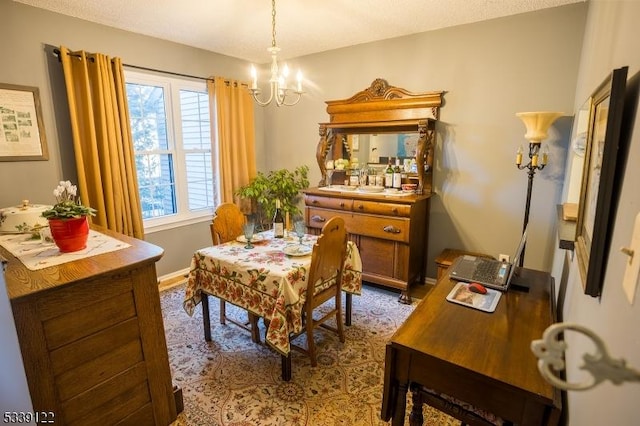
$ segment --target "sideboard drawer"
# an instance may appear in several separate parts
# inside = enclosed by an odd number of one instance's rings
[[[353,204],[353,199],[323,197],[319,196],[308,195],[304,197],[306,206],[315,207],[333,209],[347,211],[351,211]]]
[[[321,209],[311,208],[307,208],[307,226],[311,228],[316,228],[321,229],[328,220],[333,217],[341,217],[345,222],[345,227],[348,233],[352,233],[350,228],[350,224],[353,216],[351,212],[342,212],[334,210]]]
[[[365,215],[353,214],[345,224],[348,232],[354,234],[401,242],[408,243],[409,239],[410,220],[407,218],[397,218]]]
[[[402,217],[410,217],[411,205],[403,204],[382,203],[370,201],[354,200],[353,205],[353,211],[357,213],[379,214],[380,215]]]

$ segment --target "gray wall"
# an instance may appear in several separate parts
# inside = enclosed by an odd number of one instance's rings
[[[440,118],[434,177],[436,195],[432,198],[428,252],[428,277],[436,277],[435,258],[445,247],[460,248],[497,255],[501,253],[513,254],[519,238],[523,219],[528,174],[515,167],[515,153],[519,145],[526,145],[524,124],[514,114],[521,111],[553,110],[573,114],[574,93],[586,13],[585,3],[536,12],[330,51],[297,59],[307,78],[311,80],[309,95],[295,108],[266,109],[265,114],[265,139],[269,145],[267,163],[269,169],[290,166],[292,157],[312,168],[311,182],[319,182],[319,172],[314,157],[318,134],[318,122],[328,121],[324,100],[344,99],[368,87],[375,78],[384,78],[391,84],[414,92],[438,90],[446,91]],[[526,266],[550,271],[553,258],[556,206],[560,202],[571,117],[565,117],[553,126],[548,142],[551,150],[550,165],[536,175],[531,206],[529,243],[527,247]]]
[[[69,179],[75,181],[76,176],[65,89],[60,65],[52,54],[46,52],[48,46],[65,46],[73,50],[84,50],[122,57],[123,63],[202,77],[208,77],[214,75],[232,78],[243,78],[248,74],[249,66],[246,62],[233,58],[87,22],[6,0],[0,0],[0,15],[2,19],[0,35],[5,42],[0,45],[0,55],[4,58],[0,67],[0,82],[28,86],[39,87],[50,157],[49,161],[15,162],[0,162],[0,207],[15,205],[25,198],[34,203],[49,204],[54,203],[53,190],[60,179]],[[197,249],[211,244],[208,223],[203,222],[166,231],[146,234],[146,240],[164,248],[165,254],[157,265],[158,274],[162,276],[188,267],[191,255]],[[257,110],[257,122],[261,125],[263,111]]]
[[[637,290],[634,305],[628,302],[622,291],[622,282],[628,257],[620,252],[619,248],[630,244],[634,221],[640,210],[640,193],[637,186],[640,181],[640,169],[636,166],[640,160],[640,118],[636,109],[629,120],[631,132],[631,142],[613,231],[610,254],[604,260],[607,265],[602,297],[594,298],[584,295],[576,259],[570,257],[564,313],[564,322],[576,323],[590,328],[604,339],[613,358],[625,358],[629,366],[640,370],[640,341],[637,327],[640,319],[640,306]],[[589,10],[578,77],[574,107],[576,111],[613,69],[628,65],[628,93],[637,99],[640,94],[640,51],[637,46],[640,17],[640,1],[595,1],[589,2]],[[587,392],[568,392],[570,425],[636,425],[640,416],[640,406],[638,402],[638,383],[619,386],[606,382]],[[566,336],[569,347],[566,355],[568,380],[577,383],[590,377],[578,368],[584,364],[582,355],[593,351],[593,345],[577,333],[571,333]],[[558,249],[554,269],[557,281],[562,275],[562,262],[565,252]],[[576,184],[567,180],[564,185]]]
[[[318,122],[327,121],[324,100],[346,98],[370,85],[375,78],[385,78],[390,84],[414,91],[446,90],[439,131],[435,165],[435,192],[430,223],[428,277],[436,277],[434,258],[445,247],[461,248],[493,254],[512,252],[518,240],[524,209],[527,174],[514,166],[515,151],[524,141],[524,126],[514,115],[517,111],[559,110],[571,115],[586,8],[583,3],[326,52],[289,61],[289,66],[300,66],[305,72],[307,96],[297,107],[257,109],[258,166],[262,171],[302,164],[310,165],[312,184],[320,180],[314,153],[318,139]],[[40,203],[52,202],[51,191],[57,180],[74,176],[70,133],[59,66],[44,50],[45,44],[95,51],[121,57],[125,63],[200,76],[218,75],[242,79],[248,76],[248,64],[236,59],[90,23],[12,2],[0,2],[0,13],[8,24],[0,26],[0,35],[12,42],[0,45],[0,54],[7,58],[0,69],[0,82],[40,87],[45,127],[51,154],[50,161],[0,163],[0,182],[18,182],[0,193],[0,206],[14,205],[25,197]],[[532,231],[527,250],[527,267],[551,270],[554,233],[555,206],[560,200],[567,142],[571,118],[558,121],[550,136],[551,164],[535,178],[530,224]],[[161,276],[187,267],[192,251],[209,243],[206,222],[147,235],[146,240],[165,248],[165,255],[157,265]]]
[[[431,217],[429,277],[436,276],[432,259],[446,246],[497,254],[514,248],[522,219],[527,175],[513,166],[515,149],[524,142],[524,127],[513,113],[530,110],[562,110],[570,116],[612,69],[627,64],[633,77],[640,69],[640,54],[636,48],[640,7],[636,1],[593,1],[589,2],[342,49],[296,59],[311,82],[306,99],[294,108],[257,109],[258,166],[262,171],[301,163],[311,166],[313,183],[320,178],[314,161],[318,122],[327,121],[324,100],[345,98],[367,87],[377,77],[413,91],[446,90],[436,158],[436,190]],[[44,162],[0,163],[0,206],[13,205],[23,198],[49,203],[54,183],[69,174],[68,130],[61,107],[53,102],[58,83],[43,49],[45,44],[102,52],[122,57],[126,63],[203,76],[213,74],[245,79],[247,66],[240,60],[83,22],[4,0],[0,0],[2,65],[0,69],[0,82],[40,87],[51,160]],[[614,230],[603,296],[599,300],[584,295],[575,260],[570,262],[564,320],[587,325],[605,338],[614,357],[623,357],[637,369],[640,364],[640,342],[637,329],[640,308],[625,301],[620,288],[625,260],[616,248],[628,244],[633,221],[640,207],[640,194],[632,186],[640,180],[640,171],[634,165],[640,161],[640,121],[636,116],[631,149]],[[533,236],[527,251],[527,266],[554,271],[559,282],[563,252],[555,249],[555,205],[562,201],[565,168],[570,118],[555,124],[549,140],[552,150],[551,164],[535,178],[531,217]],[[636,383],[619,386],[604,384],[590,392],[569,392],[569,423],[574,425],[635,424],[640,414]],[[206,223],[147,236],[149,240],[165,248],[166,254],[157,267],[161,275],[186,267],[192,250],[209,243]],[[570,379],[579,379],[580,355],[591,348],[580,342],[571,342],[567,358]]]

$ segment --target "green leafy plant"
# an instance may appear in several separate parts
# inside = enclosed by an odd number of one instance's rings
[[[267,174],[260,172],[257,175],[250,183],[236,190],[234,194],[242,198],[250,199],[256,203],[258,207],[257,215],[259,223],[269,223],[275,211],[276,198],[281,201],[281,209],[283,214],[288,213],[291,218],[301,213],[298,204],[301,195],[299,191],[309,187],[308,174],[309,169],[307,165],[297,167],[294,171],[283,169],[271,171]]]
[[[64,219],[77,218],[87,216],[95,216],[96,210],[90,207],[82,205],[77,193],[77,187],[69,181],[60,181],[58,186],[53,192],[57,202],[53,207],[43,212],[42,216],[48,219]]]

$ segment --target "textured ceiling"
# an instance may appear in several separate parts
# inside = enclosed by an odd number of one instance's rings
[[[279,56],[286,59],[359,44],[453,26],[586,1],[582,0],[278,0],[276,4],[276,42],[282,50]],[[258,63],[269,62],[269,56],[266,50],[271,44],[271,1],[265,0],[13,0],[21,3],[101,24],[195,47]]]

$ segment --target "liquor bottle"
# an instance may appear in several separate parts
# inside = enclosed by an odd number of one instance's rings
[[[351,170],[350,176],[349,179],[349,185],[352,186],[358,186],[359,184],[359,172],[357,168],[355,166],[357,166],[357,163],[354,163],[354,166]]]
[[[276,207],[275,212],[273,218],[273,230],[275,238],[284,238],[284,217],[281,210],[281,204],[279,199],[276,199]]]
[[[393,170],[393,188],[397,189],[401,189],[402,178],[400,166],[400,159],[396,157],[396,162],[395,166]]]
[[[391,164],[391,159],[389,159],[387,169],[386,167],[385,173],[384,186],[387,188],[392,188],[393,186],[393,174],[394,174],[392,165]]]

